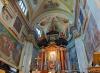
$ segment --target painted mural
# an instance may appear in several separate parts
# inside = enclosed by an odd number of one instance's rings
[[[100,33],[98,29],[94,18],[92,14],[91,13],[90,17],[87,29],[86,28],[86,32],[84,42],[86,50],[88,61],[90,61],[92,57],[93,53],[95,50],[100,44]]]
[[[16,65],[20,64],[19,63],[21,52],[22,48],[21,44],[17,42],[18,41],[14,39],[14,38],[7,30],[2,24],[0,21],[0,51],[8,58],[6,58],[3,56],[1,57],[5,59],[5,60],[9,59],[13,61],[10,62],[12,62]]]

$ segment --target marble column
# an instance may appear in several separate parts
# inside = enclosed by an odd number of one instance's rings
[[[24,45],[22,52],[20,63],[19,67],[21,72],[26,73],[30,73],[30,66],[32,57],[33,45],[32,43],[26,41],[25,40]]]
[[[88,62],[86,53],[84,43],[82,40],[82,37],[79,37],[75,39],[75,48],[77,55],[79,67],[80,72],[88,73],[88,69],[87,71],[88,67]]]

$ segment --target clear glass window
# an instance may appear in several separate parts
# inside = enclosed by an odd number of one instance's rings
[[[27,9],[25,4],[23,0],[18,0],[18,3],[22,11],[26,16],[27,13]]]

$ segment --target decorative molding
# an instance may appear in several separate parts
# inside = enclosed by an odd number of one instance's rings
[[[44,9],[55,8],[59,6],[60,5],[56,2],[54,2],[51,0],[47,2],[48,3],[44,5]]]

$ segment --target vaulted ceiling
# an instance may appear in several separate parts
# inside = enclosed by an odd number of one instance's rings
[[[32,24],[36,26],[39,26],[42,30],[43,28],[43,30],[45,33],[49,31],[50,27],[51,24],[55,24],[56,26],[57,28],[58,26],[58,30],[65,33],[66,29],[67,31],[68,26],[73,26],[74,20],[74,9],[75,5],[74,4],[74,0],[43,0],[43,1],[40,6],[39,8],[37,3],[37,5],[35,9],[37,9],[37,10],[33,15],[33,19],[32,17],[33,23]],[[38,0],[37,1],[38,3]]]
[[[75,16],[75,4],[76,0],[29,0],[29,1],[27,0],[30,6],[31,3],[30,9],[31,7],[30,12],[31,10],[30,14],[31,14],[30,16],[31,20],[30,18],[31,23],[29,23],[33,25],[29,26],[34,30],[36,30],[37,27],[45,36],[52,28],[53,25],[55,29],[55,30],[59,32],[63,32],[66,36],[67,34],[68,39],[70,37],[68,33],[69,33],[70,29],[70,27],[74,26]]]

